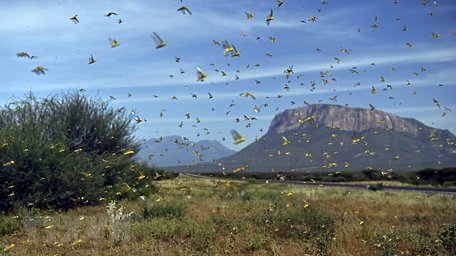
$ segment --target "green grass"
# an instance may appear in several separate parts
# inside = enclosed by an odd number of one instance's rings
[[[16,225],[16,221],[23,223],[22,217],[7,216],[0,219],[0,230],[9,230],[2,235],[4,246],[14,243],[15,247],[7,251],[14,255],[120,255],[315,255],[451,255],[454,251],[454,234],[456,219],[456,200],[454,196],[422,193],[359,190],[319,187],[312,188],[275,184],[252,184],[247,182],[203,179],[197,180],[179,177],[175,179],[156,182],[158,191],[141,199],[120,202],[126,207],[126,212],[135,212],[131,220],[128,239],[114,246],[106,232],[106,208],[98,206],[80,208],[66,212],[36,212],[26,218],[36,219],[35,225]],[[71,244],[79,239],[81,243]],[[54,227],[46,229],[50,224]]]
[[[22,228],[23,224],[21,220],[17,217],[4,216],[0,216],[0,237],[3,237],[9,235],[13,235],[20,231]]]
[[[185,208],[179,205],[178,201],[173,203],[165,202],[167,203],[155,204],[154,204],[150,206],[145,203],[142,206],[141,212],[140,214],[143,219],[156,218],[162,217],[169,218],[178,218],[182,217],[185,213]]]

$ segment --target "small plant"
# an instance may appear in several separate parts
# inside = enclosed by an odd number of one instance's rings
[[[443,225],[440,229],[440,231],[438,235],[439,239],[444,247],[450,255],[456,255],[456,223],[451,224]]]
[[[111,201],[107,207],[107,211],[109,219],[108,218],[109,224],[109,233],[112,239],[114,245],[119,245],[128,238],[130,229],[130,223],[129,221],[133,213],[124,213],[124,207],[121,206],[117,208],[115,201]]]
[[[0,237],[6,236],[7,235],[11,235],[21,231],[22,227],[22,223],[20,219],[9,217],[11,216],[1,216],[0,219]]]
[[[201,224],[193,220],[187,220],[186,224],[183,228],[182,233],[183,237],[189,240],[190,244],[198,251],[205,252],[207,253],[210,249],[213,246],[211,242],[215,239],[216,235],[212,232],[209,225],[205,223]]]
[[[185,210],[182,206],[170,203],[164,203],[162,204],[154,204],[153,206],[149,206],[146,204],[143,205],[141,214],[143,218],[143,219],[147,219],[156,217],[173,218],[180,218],[185,215]]]
[[[243,201],[248,201],[252,200],[253,196],[254,195],[250,192],[245,190],[241,190],[238,194],[240,199]]]
[[[386,247],[388,248],[385,248],[381,254],[381,256],[393,256],[398,254],[394,251],[394,249],[390,247]]]
[[[429,230],[424,227],[420,227],[416,229],[403,229],[400,236],[401,240],[401,244],[407,244],[407,249],[414,255],[445,255],[443,249],[441,245],[441,241],[437,240],[435,235],[430,232]],[[453,253],[448,255],[454,255]]]
[[[247,244],[247,247],[248,251],[253,252],[260,250],[263,250],[267,248],[271,240],[268,236],[262,235],[251,235],[253,236],[249,237]]]
[[[276,239],[300,239],[310,241],[310,249],[314,250],[316,254],[323,254],[327,252],[333,244],[333,238],[335,230],[335,220],[325,211],[316,207],[303,208],[292,205],[289,207],[281,207],[280,205],[277,207],[271,207],[253,220],[256,225],[260,228],[264,227],[265,232],[273,234]]]

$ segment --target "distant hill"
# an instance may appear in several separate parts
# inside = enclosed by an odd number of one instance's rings
[[[359,170],[371,168],[382,170],[417,170],[430,167],[435,168],[456,167],[456,137],[447,130],[436,129],[425,125],[415,119],[403,118],[393,114],[377,110],[364,109],[325,104],[316,104],[295,109],[287,110],[275,116],[270,125],[268,132],[258,140],[231,156],[220,159],[218,166],[207,166],[198,168],[203,171],[222,170],[229,172],[235,168],[242,166],[246,167],[245,171],[278,171],[303,170],[316,171],[321,170],[340,171]],[[289,140],[288,145],[284,145],[285,139]],[[193,171],[198,171],[196,167]]]
[[[178,136],[166,136],[159,138],[153,138],[146,141],[141,145],[141,149],[138,153],[136,157],[141,160],[145,161],[152,165],[163,167],[168,166],[173,166],[186,165],[204,162],[211,162],[216,159],[229,156],[236,152],[227,148],[217,141],[213,140],[202,140],[197,142],[193,142]]]

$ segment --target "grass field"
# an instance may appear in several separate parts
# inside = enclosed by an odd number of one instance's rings
[[[117,202],[125,208],[124,213],[108,217],[106,205],[80,208],[63,213],[20,210],[14,215],[0,217],[0,255],[455,255],[456,203],[456,197],[448,195],[401,192],[377,191],[319,187],[313,188],[276,184],[256,184],[215,179],[194,179],[179,177],[171,180],[157,181],[158,192],[132,202]]]

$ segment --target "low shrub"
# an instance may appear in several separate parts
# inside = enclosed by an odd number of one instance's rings
[[[114,245],[119,245],[125,240],[129,238],[130,232],[130,220],[133,213],[124,213],[125,208],[121,206],[117,207],[115,202],[111,201],[107,207],[109,235],[110,239],[111,238]]]
[[[439,231],[438,236],[439,240],[441,241],[442,245],[450,255],[456,255],[456,223],[450,223],[452,224],[447,224],[442,226]]]
[[[10,216],[0,216],[0,237],[2,237],[8,235],[12,235],[17,233],[21,231],[23,227],[23,225],[22,221],[18,218],[14,218]]]

